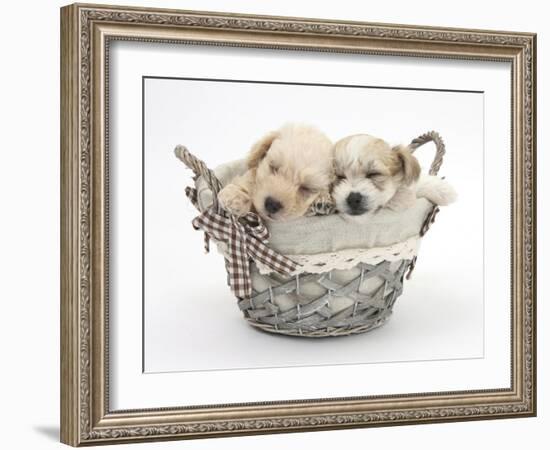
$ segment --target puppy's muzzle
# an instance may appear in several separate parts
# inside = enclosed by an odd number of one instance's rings
[[[346,202],[349,208],[349,214],[354,215],[364,214],[367,210],[366,203],[366,198],[361,194],[357,192],[352,192],[346,197]]]
[[[266,211],[270,214],[275,214],[283,208],[283,207],[282,203],[270,196],[269,196],[265,199],[264,206]]]

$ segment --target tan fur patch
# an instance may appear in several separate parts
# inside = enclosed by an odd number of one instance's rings
[[[417,159],[413,156],[408,147],[404,146],[398,146],[393,150],[397,156],[401,169],[403,173],[403,181],[407,186],[417,181],[420,175],[421,169]]]
[[[278,132],[273,131],[267,134],[254,144],[248,156],[247,163],[249,169],[257,168],[262,159],[265,157],[274,140],[279,136]]]

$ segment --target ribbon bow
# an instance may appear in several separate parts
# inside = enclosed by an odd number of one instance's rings
[[[252,285],[250,279],[250,260],[258,261],[278,273],[284,275],[289,275],[299,267],[297,263],[267,247],[269,232],[257,214],[249,213],[238,219],[232,215],[228,217],[210,208],[192,220],[193,227],[204,231],[206,236],[227,244],[226,266],[229,276],[229,284],[234,294],[240,298],[250,298],[252,291]],[[186,192],[192,202],[196,203],[196,189],[188,188]]]

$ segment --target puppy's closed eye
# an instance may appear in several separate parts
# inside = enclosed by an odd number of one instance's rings
[[[317,192],[317,190],[313,188],[306,185],[302,185],[299,187],[299,191],[302,195],[307,196],[311,195]]]
[[[272,164],[271,162],[269,167],[272,174],[276,174],[279,170],[279,167],[273,163]]]
[[[346,176],[344,175],[338,175],[337,173],[336,178],[338,182],[342,181],[346,179]]]
[[[383,176],[383,173],[376,171],[369,171],[371,172],[367,172],[365,176],[367,178],[377,178]]]

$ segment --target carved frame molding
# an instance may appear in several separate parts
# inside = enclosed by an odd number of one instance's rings
[[[61,293],[61,441],[73,446],[134,441],[299,431],[352,427],[530,416],[536,414],[536,309],[536,184],[535,131],[536,38],[534,34],[318,20],[308,19],[74,4],[61,9]],[[512,68],[512,262],[512,387],[498,390],[416,394],[381,397],[259,403],[227,406],[166,408],[154,410],[110,411],[108,405],[108,270],[107,265],[108,243],[106,230],[108,226],[108,118],[107,101],[109,44],[113,39],[315,51],[414,56],[418,57],[510,61]]]

